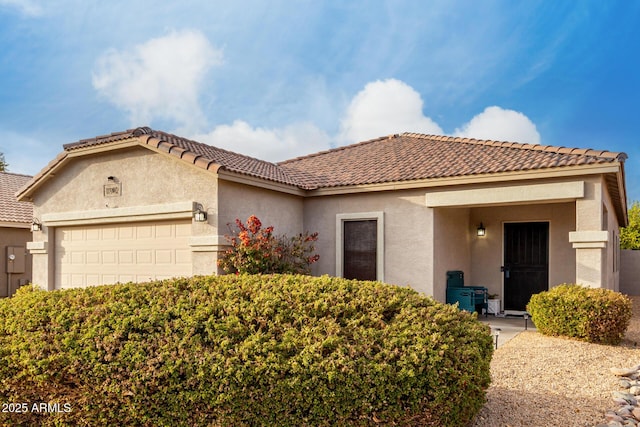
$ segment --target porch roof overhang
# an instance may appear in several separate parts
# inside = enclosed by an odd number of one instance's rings
[[[628,220],[625,179],[623,162],[615,162],[604,165],[594,165],[565,168],[547,173],[540,171],[536,174],[504,174],[503,177],[493,176],[494,179],[478,179],[474,182],[452,183],[453,184],[467,184],[488,185],[482,187],[449,189],[441,191],[435,188],[426,195],[426,206],[431,207],[465,207],[515,204],[556,203],[576,200],[584,197],[584,181],[580,179],[587,176],[600,175],[612,200],[618,222],[621,227],[628,225]],[[539,181],[543,179],[560,179],[563,181],[544,183]],[[526,184],[522,183],[524,179],[537,181]]]
[[[585,189],[585,181],[572,181],[568,182],[546,183],[535,184],[494,186],[486,188],[459,189],[426,193],[426,207],[476,207],[496,205],[545,203],[557,203],[575,200],[584,197]]]

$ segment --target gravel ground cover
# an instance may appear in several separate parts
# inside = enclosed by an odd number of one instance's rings
[[[611,367],[621,368],[632,367],[640,364],[640,296],[633,296],[633,316],[623,342],[618,346],[597,345],[568,339],[549,337],[530,331],[523,332],[495,351],[491,364],[492,383],[487,392],[487,402],[470,427],[501,427],[594,426],[604,423],[604,412],[614,407],[612,400],[612,391],[620,390],[619,379],[610,372]]]

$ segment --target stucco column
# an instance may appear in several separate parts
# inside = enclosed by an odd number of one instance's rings
[[[569,240],[576,252],[576,283],[591,287],[599,288],[604,286],[603,282],[604,260],[608,239],[608,232],[602,229],[602,184],[601,180],[592,179],[585,182],[585,197],[576,200],[576,231],[569,233]]]
[[[607,231],[585,231],[583,232],[571,232],[569,238],[576,252],[576,282],[583,285],[596,288],[602,287],[603,261],[604,252],[606,248],[608,237]]]
[[[47,227],[44,227],[42,231],[36,232],[33,233],[33,241],[27,242],[26,246],[32,256],[32,283],[45,289],[52,290],[53,286],[52,275],[53,277],[53,268],[49,269],[50,265],[54,265],[50,261],[53,249],[49,246],[48,237],[53,232],[49,232]]]

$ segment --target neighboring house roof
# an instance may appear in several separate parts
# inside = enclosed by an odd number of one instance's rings
[[[15,194],[31,180],[31,176],[24,175],[5,172],[0,172],[0,223],[31,224],[33,216],[33,206],[31,202],[18,201]]]
[[[207,170],[232,172],[307,190],[361,185],[492,174],[510,172],[552,170],[566,167],[618,163],[622,166],[627,156],[623,153],[596,150],[481,140],[466,138],[407,133],[374,139],[276,163],[272,163],[145,127],[83,140],[64,145],[64,151],[37,175],[30,184],[21,191],[20,198],[32,191],[37,184],[68,157],[81,150],[124,141],[137,139],[138,143],[162,151]],[[609,186],[616,201],[625,206],[624,182],[616,182],[614,178],[610,178]]]

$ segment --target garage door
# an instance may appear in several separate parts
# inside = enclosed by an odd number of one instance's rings
[[[56,288],[69,288],[105,284],[137,282],[181,276],[190,276],[192,272],[191,251],[188,244],[191,228],[191,220],[131,223],[57,228],[55,232],[55,277]]]

